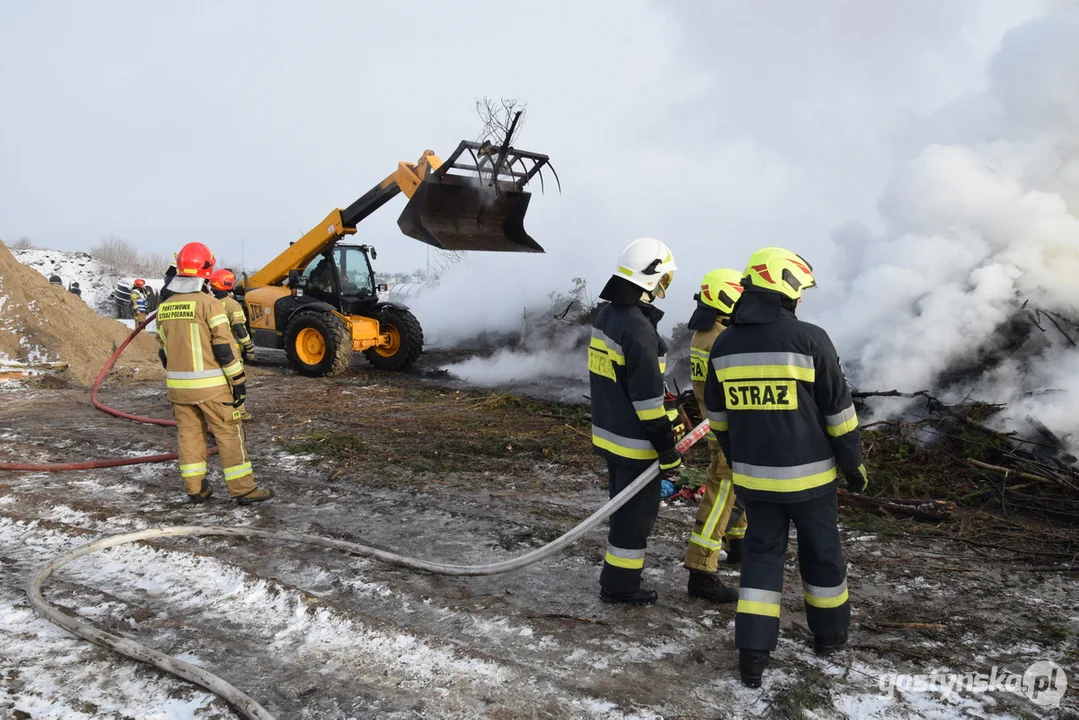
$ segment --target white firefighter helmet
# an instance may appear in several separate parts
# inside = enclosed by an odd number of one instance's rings
[[[656,297],[663,298],[677,268],[672,253],[664,243],[654,238],[641,238],[630,243],[619,256],[618,267],[613,276],[625,279]]]

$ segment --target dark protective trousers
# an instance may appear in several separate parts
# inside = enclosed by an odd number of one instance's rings
[[[740,586],[735,627],[736,648],[773,651],[777,644],[789,524],[793,521],[797,530],[798,554],[808,626],[813,635],[827,635],[847,629],[851,621],[846,580],[846,568],[839,535],[836,496],[832,491],[805,502],[786,504],[745,499],[746,513],[752,520],[748,525],[744,542]]]
[[[661,481],[658,476],[611,516],[607,550],[600,578],[601,587],[611,593],[631,593],[637,591],[640,587],[647,541],[658,515],[660,500]],[[624,466],[608,462],[609,484],[609,494],[612,499],[634,480],[648,465]]]

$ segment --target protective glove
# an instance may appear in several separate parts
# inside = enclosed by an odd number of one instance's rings
[[[246,382],[239,382],[231,387],[234,400],[232,404],[233,408],[237,408],[245,402],[246,396]]]
[[[853,476],[847,475],[847,486],[849,491],[853,493],[860,493],[864,492],[868,485],[868,476],[864,463],[858,467],[857,474]]]
[[[256,356],[255,345],[246,345],[241,347],[241,358],[243,363],[248,363],[254,360]]]
[[[680,475],[682,468],[682,454],[674,447],[659,454],[660,473],[660,477],[672,480],[676,478]]]

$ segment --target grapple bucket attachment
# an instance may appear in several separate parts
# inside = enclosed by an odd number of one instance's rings
[[[523,222],[531,195],[527,192],[494,188],[480,185],[471,178],[447,175],[439,181],[424,180],[406,206],[398,221],[399,227],[405,235],[445,250],[543,252],[543,248],[525,232]]]
[[[543,252],[543,248],[526,232],[523,224],[531,196],[522,187],[548,163],[546,156],[466,141],[436,170],[428,173],[410,199],[398,220],[398,225],[404,234],[438,248],[454,251]],[[472,162],[461,159],[466,151]]]

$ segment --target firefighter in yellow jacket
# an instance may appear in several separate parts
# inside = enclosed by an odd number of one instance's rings
[[[148,305],[147,292],[145,280],[139,278],[134,280],[133,286],[130,292],[130,300],[132,308],[132,313],[137,325],[143,323],[146,319],[148,311]]]
[[[255,358],[255,347],[247,328],[247,318],[243,308],[232,294],[236,281],[235,273],[228,269],[221,269],[214,272],[210,282],[212,295],[221,301],[228,319],[230,329],[233,339],[233,346],[234,354],[246,364]],[[245,404],[238,405],[243,420],[249,420],[253,417],[246,409]]]
[[[720,550],[725,540],[729,563],[740,563],[742,539],[745,535],[746,519],[740,508],[736,510],[732,473],[715,437],[710,432],[708,442],[711,459],[708,469],[704,497],[698,510],[685,557],[685,566],[690,572],[687,591],[689,595],[719,603],[729,603],[738,600],[738,590],[723,585],[718,576]],[[695,395],[703,417],[707,417],[704,396],[709,354],[719,334],[726,328],[735,304],[742,293],[741,272],[731,269],[716,269],[703,276],[699,294],[694,295],[698,305],[687,326],[694,331],[691,341],[691,377]]]
[[[274,496],[273,490],[256,487],[246,447],[239,408],[246,395],[245,377],[241,360],[234,354],[228,318],[220,302],[206,290],[215,260],[211,251],[202,243],[189,243],[177,254],[177,272],[170,285],[173,294],[158,308],[157,327],[161,359],[166,371],[166,382],[178,433],[180,472],[191,503],[204,503],[213,493],[206,479],[207,429],[215,435],[228,495],[245,505],[266,500]]]

